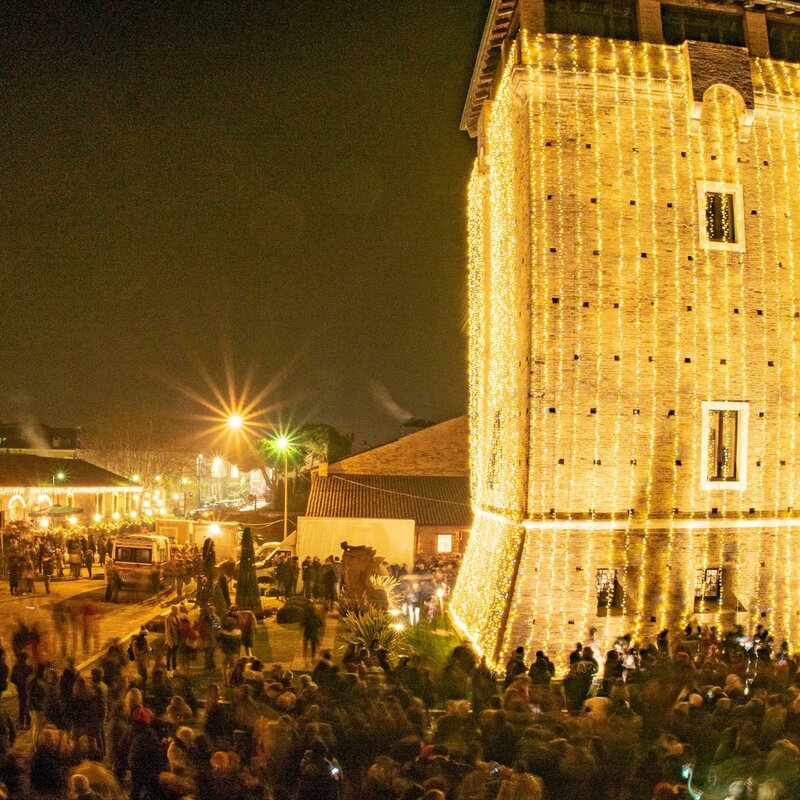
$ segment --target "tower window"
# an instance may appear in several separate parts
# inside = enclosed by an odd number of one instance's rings
[[[734,207],[734,197],[732,193],[715,192],[705,191],[706,234],[709,240],[713,242],[736,243],[736,237]]]
[[[688,40],[707,42],[744,47],[745,41],[743,19],[741,13],[728,13],[708,12],[682,6],[662,5],[661,10],[664,39],[667,44],[678,45]]]
[[[569,34],[631,40],[638,40],[638,31],[635,0],[545,0],[545,19],[547,33]]]
[[[700,568],[696,570],[695,593],[695,611],[699,612],[704,610],[704,606],[711,603],[718,603],[721,596],[722,584],[722,569],[716,568]]]
[[[702,419],[701,480],[703,489],[744,489],[746,481],[747,424],[749,413],[749,404],[730,402],[704,402]]]
[[[767,23],[770,52],[772,58],[780,60],[796,62],[800,61],[800,25],[782,22],[768,16]]]
[[[699,181],[698,186],[698,224],[700,245],[706,249],[744,252],[744,234],[743,195],[741,185],[715,182]]]
[[[620,588],[617,578],[617,570],[606,568],[597,568],[596,575],[597,605],[598,610],[617,608],[619,603]]]

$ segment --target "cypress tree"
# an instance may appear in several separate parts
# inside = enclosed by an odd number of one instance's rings
[[[241,546],[241,554],[236,592],[236,605],[240,608],[245,609],[256,610],[261,608],[260,598],[256,574],[254,544],[251,529],[247,526],[243,531]]]

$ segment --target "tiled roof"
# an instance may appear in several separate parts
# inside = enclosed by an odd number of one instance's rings
[[[94,488],[128,487],[133,485],[130,481],[123,477],[81,459],[47,457],[24,454],[0,454],[0,488],[24,488],[53,486],[53,476],[62,471],[65,476],[63,481],[56,480],[55,487],[66,489],[71,487]]]
[[[469,479],[464,477],[421,476],[333,475],[325,477],[313,476],[306,516],[314,517],[380,518],[385,519],[412,519],[419,525],[469,526],[472,521],[469,491]]]
[[[330,464],[328,468],[329,474],[419,476],[467,476],[469,472],[469,455],[468,451],[469,437],[467,416],[461,416],[428,427],[388,443]]]

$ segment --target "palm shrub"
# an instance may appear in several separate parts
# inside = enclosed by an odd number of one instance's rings
[[[396,659],[404,655],[410,655],[414,652],[408,643],[407,632],[403,623],[383,609],[370,605],[359,613],[350,613],[342,619],[343,629],[341,637],[345,650],[349,647],[370,649],[373,642],[377,642],[377,647],[385,649],[390,658]]]

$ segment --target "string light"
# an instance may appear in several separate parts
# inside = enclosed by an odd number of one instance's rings
[[[787,117],[791,119],[793,128],[794,156],[791,160],[787,157],[784,163],[785,171],[784,176],[788,199],[791,185],[793,191],[800,181],[800,166],[797,161],[800,156],[800,125],[798,121],[798,70],[796,64],[791,67],[785,62],[780,62],[782,83],[786,90],[781,95],[781,99],[784,103],[786,92],[791,97]],[[796,446],[798,421],[797,402],[797,298],[795,292],[795,277],[796,271],[794,250],[790,246],[787,251],[789,275],[790,297],[789,319],[791,348],[790,409],[789,417],[790,453],[794,456]],[[787,542],[790,558],[787,573],[796,574],[796,549],[797,530],[792,530]],[[789,645],[792,649],[800,637],[800,620],[790,607]],[[793,509],[794,503],[796,474],[794,458],[790,462],[790,472],[788,505]],[[789,242],[793,241],[793,220],[791,216],[788,220]],[[788,163],[794,164],[795,172],[793,180],[788,177]]]

